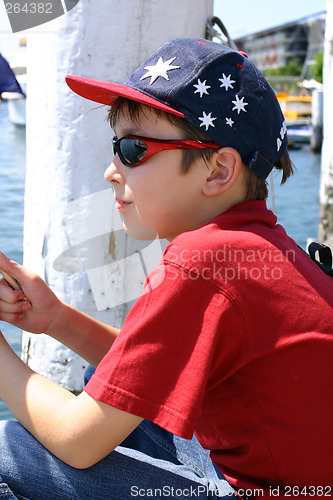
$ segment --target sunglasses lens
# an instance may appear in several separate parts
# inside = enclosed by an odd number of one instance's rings
[[[139,162],[145,157],[147,150],[145,143],[138,139],[130,138],[124,138],[120,139],[119,146],[121,158],[127,166],[134,165]]]

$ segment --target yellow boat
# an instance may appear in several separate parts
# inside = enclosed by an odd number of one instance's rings
[[[312,96],[306,95],[291,95],[287,93],[277,93],[277,97],[284,115],[286,119],[288,135],[288,142],[290,147],[296,147],[302,144],[310,143],[312,134],[312,126],[311,122],[312,116]]]
[[[286,93],[277,93],[277,97],[287,122],[289,121],[293,121],[297,119],[311,118],[312,110],[312,96],[306,95],[290,95]]]

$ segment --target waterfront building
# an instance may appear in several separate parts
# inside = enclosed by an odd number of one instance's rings
[[[309,70],[313,64],[315,54],[323,53],[324,47],[324,42],[325,22],[326,12],[322,11],[281,25],[246,35],[236,39],[235,42],[238,48],[246,52],[254,63],[263,71],[288,65],[292,61],[298,61],[303,67],[302,78],[308,77]]]

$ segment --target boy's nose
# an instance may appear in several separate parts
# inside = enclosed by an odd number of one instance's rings
[[[107,168],[104,174],[105,179],[112,184],[113,183],[121,183],[122,181],[122,177],[113,159],[111,163]]]

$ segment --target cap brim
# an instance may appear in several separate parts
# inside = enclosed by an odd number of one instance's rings
[[[164,111],[179,116],[184,117],[184,114],[157,100],[125,84],[120,84],[108,82],[87,78],[70,75],[66,75],[66,82],[72,91],[81,96],[92,101],[111,106],[113,102],[117,97],[121,96]]]

